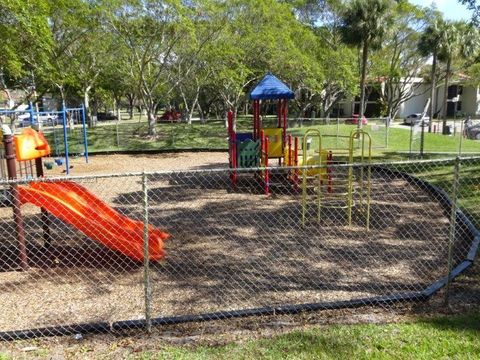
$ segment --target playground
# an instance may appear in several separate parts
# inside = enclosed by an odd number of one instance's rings
[[[427,300],[472,264],[480,239],[474,225],[462,211],[453,212],[449,194],[458,192],[444,186],[445,191],[431,184],[453,161],[376,164],[372,161],[372,139],[367,132],[353,125],[349,135],[334,135],[335,148],[318,129],[310,129],[295,136],[287,132],[288,100],[293,93],[269,73],[263,93],[253,90],[253,133],[237,132],[233,112],[228,115],[228,152],[213,152],[146,155],[96,155],[87,165],[83,158],[71,158],[70,165],[76,174],[66,177],[61,166],[45,170],[41,163],[53,158],[49,142],[41,133],[27,128],[19,135],[4,134],[6,168],[10,178],[19,177],[18,169],[25,169],[19,180],[4,184],[10,191],[10,204],[0,209],[0,271],[1,301],[7,311],[0,318],[0,336],[6,339],[93,331],[98,332],[172,323],[257,315],[346,308],[371,305],[386,307],[398,302]],[[277,108],[276,124],[264,127],[261,100],[271,100]],[[405,165],[429,172],[428,181],[409,174]],[[466,159],[462,168],[476,171],[478,159]]]
[[[321,226],[314,222],[305,227],[301,226],[301,206],[296,194],[268,197],[251,193],[233,193],[224,189],[228,181],[228,173],[189,175],[185,174],[151,175],[150,183],[149,223],[172,234],[164,247],[168,255],[164,261],[151,264],[152,290],[152,312],[157,316],[185,315],[224,310],[246,309],[270,305],[344,301],[424,288],[445,273],[445,240],[448,236],[448,220],[438,202],[432,199],[421,189],[400,178],[388,178],[379,174],[374,176],[375,189],[382,189],[372,194],[372,230],[367,231],[360,222],[349,228],[338,212],[327,212]],[[61,221],[54,221],[52,227],[53,248],[47,252],[42,247],[42,235],[39,223],[41,212],[30,204],[22,208],[29,247],[30,270],[23,272],[2,269],[0,280],[4,288],[0,301],[12,310],[2,316],[0,327],[3,331],[49,326],[105,321],[110,322],[142,317],[143,307],[142,263],[135,262],[90,240]],[[113,178],[79,181],[93,193],[127,216],[137,217],[141,210],[139,177]],[[3,223],[1,235],[4,240],[1,262],[3,267],[9,263],[16,241],[12,233],[11,209],[1,209]],[[422,223],[415,222],[416,214],[422,212]],[[310,217],[317,216],[314,210]]]

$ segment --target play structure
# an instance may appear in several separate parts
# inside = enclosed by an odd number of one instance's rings
[[[233,186],[237,187],[241,172],[237,169],[259,168],[256,175],[263,187],[264,193],[268,195],[276,186],[289,187],[302,194],[302,225],[306,224],[313,207],[316,207],[316,218],[320,223],[322,209],[327,208],[345,210],[348,225],[352,225],[353,208],[364,217],[365,228],[369,229],[370,215],[371,171],[370,166],[354,166],[357,162],[364,165],[370,163],[372,146],[370,134],[361,129],[355,129],[347,136],[335,135],[337,142],[340,137],[346,145],[324,146],[324,138],[332,137],[316,128],[308,128],[300,138],[287,133],[288,121],[288,100],[294,98],[294,92],[285,84],[272,74],[267,74],[250,93],[253,111],[253,132],[237,132],[233,111],[227,113],[228,125],[230,178]],[[275,101],[277,108],[276,127],[264,127],[261,114],[262,102]],[[272,177],[271,159],[278,160],[278,167],[288,169],[279,175]]]
[[[0,117],[8,117],[12,119],[19,119],[19,126],[30,126],[38,129],[45,128],[45,135],[51,139],[53,149],[51,153],[55,158],[44,160],[44,165],[48,170],[56,166],[65,166],[65,172],[68,176],[70,172],[70,155],[83,156],[88,164],[88,144],[87,129],[85,111],[83,104],[79,107],[73,108],[67,108],[64,103],[60,111],[47,112],[43,111],[36,112],[31,102],[27,110],[0,110]],[[81,126],[81,129],[74,130],[77,125]],[[61,129],[56,126],[61,125]]]
[[[25,235],[21,206],[28,202],[41,208],[42,213],[43,235],[45,246],[50,246],[52,238],[49,227],[50,222],[47,215],[50,214],[79,230],[89,238],[125,255],[135,260],[143,260],[145,252],[144,245],[144,237],[148,235],[148,255],[150,260],[159,260],[164,256],[163,241],[167,239],[169,235],[151,226],[145,229],[143,221],[135,221],[119,213],[93,194],[86,188],[76,183],[69,181],[33,181],[23,185],[11,185],[11,202],[13,206],[14,219],[18,240],[21,266],[26,269],[28,262]],[[49,155],[51,151],[49,144],[42,133],[30,128],[24,128],[22,134],[14,136],[8,132],[9,128],[4,126],[3,136],[9,179],[17,178],[17,161],[21,167],[22,163],[34,160],[37,172],[37,177],[43,177],[42,158]]]

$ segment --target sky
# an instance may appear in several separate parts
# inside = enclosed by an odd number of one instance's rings
[[[435,3],[438,9],[443,12],[445,18],[455,20],[460,20],[462,19],[467,20],[471,18],[471,11],[467,10],[466,6],[459,3],[459,1],[455,0],[410,0],[410,2],[419,5],[428,7],[433,3]]]

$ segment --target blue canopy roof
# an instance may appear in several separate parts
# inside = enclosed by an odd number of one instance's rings
[[[264,77],[250,93],[250,100],[262,100],[267,99],[271,100],[276,99],[293,99],[295,96],[294,92],[285,84],[271,73],[269,73]]]

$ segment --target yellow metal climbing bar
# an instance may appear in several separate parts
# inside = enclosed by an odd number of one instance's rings
[[[302,144],[302,165],[315,165],[322,166],[322,135],[318,129],[308,129],[304,134]],[[307,177],[309,176],[309,172],[307,169],[303,169],[302,172],[302,224],[304,227],[306,218],[308,193],[307,186]],[[309,163],[308,158],[308,154],[307,141],[310,137],[311,139],[318,138],[318,164]],[[311,176],[318,176],[317,196],[318,208],[318,222],[320,222],[321,210],[321,185],[322,169],[320,168],[310,172],[314,175]],[[312,157],[313,160],[316,157]]]
[[[352,226],[352,210],[355,204],[353,199],[354,187],[353,162],[354,162],[354,144],[355,140],[359,140],[360,157],[355,160],[361,164],[360,168],[360,172],[358,180],[359,184],[359,208],[360,212],[365,203],[366,208],[365,212],[366,220],[366,229],[369,230],[370,224],[370,213],[371,191],[371,158],[372,142],[370,134],[361,129],[356,129],[351,132],[350,137],[350,146],[348,178],[348,200],[347,213],[349,226]],[[368,163],[367,168],[367,179],[365,185],[364,177],[365,163]]]

